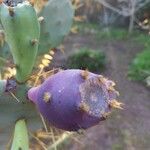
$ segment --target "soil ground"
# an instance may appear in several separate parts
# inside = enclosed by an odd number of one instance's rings
[[[107,63],[105,71],[101,73],[108,77],[116,82],[120,95],[119,99],[125,104],[124,110],[115,110],[111,115],[106,121],[100,123],[100,124],[85,131],[84,135],[80,135],[77,137],[80,142],[76,142],[72,140],[61,149],[65,150],[150,150],[150,90],[140,83],[134,81],[130,81],[127,76],[128,68],[132,60],[138,52],[142,51],[143,46],[130,40],[108,41],[99,41],[94,39],[96,38],[92,35],[86,34],[88,35],[81,35],[77,34],[75,35],[71,35],[66,39],[64,43],[65,47],[65,53],[58,52],[56,53],[53,66],[58,67],[64,67],[64,64],[68,56],[81,47],[87,47],[92,49],[101,50],[106,54]]]

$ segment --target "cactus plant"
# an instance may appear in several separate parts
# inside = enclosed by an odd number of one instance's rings
[[[30,3],[29,2],[25,2],[21,4],[19,4],[15,7],[9,7],[4,4],[1,4],[1,21],[6,35],[7,41],[10,47],[14,60],[15,66],[16,64],[17,73],[16,77],[19,82],[23,82],[26,81],[33,68],[38,48],[38,43],[40,31],[36,13],[34,9]],[[13,30],[17,29],[15,32]]]
[[[15,128],[14,135],[14,139],[12,145],[11,150],[15,150],[19,149],[24,150],[28,150],[29,148],[29,144],[28,144],[29,142],[27,130],[26,124],[24,119],[19,119],[21,120],[17,121]],[[21,131],[22,133],[21,135],[17,133],[20,133]]]
[[[27,129],[33,130],[38,129],[41,125],[39,114],[37,110],[52,124],[57,127],[62,129],[71,131],[71,130],[75,131],[81,128],[88,128],[98,123],[99,121],[104,119],[110,111],[111,107],[121,108],[121,104],[115,100],[118,93],[113,89],[114,83],[108,80],[103,77],[86,71],[76,70],[68,70],[60,72],[45,80],[46,81],[37,87],[29,87],[27,80],[31,78],[32,72],[38,52],[43,53],[52,48],[54,48],[61,43],[65,35],[69,32],[73,19],[74,10],[69,0],[62,0],[61,3],[57,0],[50,0],[40,13],[37,15],[32,2],[24,2],[20,4],[13,3],[8,6],[1,1],[0,2],[0,21],[4,30],[0,42],[2,53],[5,51],[4,45],[8,43],[9,47],[7,47],[10,51],[13,57],[14,65],[16,69],[16,75],[11,78],[0,80],[0,119],[1,117],[0,126],[0,141],[1,149],[5,149],[4,146],[7,142],[15,125],[14,134],[11,149],[14,150],[23,149],[28,149],[28,134]],[[7,55],[1,55],[0,63],[4,65],[7,60]],[[45,19],[39,24],[39,20],[37,16],[41,16],[42,15]],[[71,118],[68,122],[64,117]],[[19,132],[21,128],[24,132]],[[58,117],[55,120],[54,115]],[[28,129],[26,126],[27,123]]]
[[[47,52],[50,48],[54,48],[58,46],[62,41],[65,36],[69,33],[72,24],[74,13],[74,9],[72,8],[71,1],[69,0],[61,0],[61,2],[58,0],[49,0],[45,7],[44,8],[39,14],[39,17],[43,17],[41,19],[41,25],[40,40],[39,49],[39,53],[43,53]]]

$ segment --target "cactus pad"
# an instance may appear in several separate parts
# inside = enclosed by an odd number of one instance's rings
[[[6,149],[6,147],[5,147],[10,139],[13,132],[14,126],[16,121],[21,118],[25,118],[28,124],[28,128],[33,131],[37,130],[38,129],[42,126],[42,123],[39,114],[37,114],[37,112],[33,103],[29,102],[29,100],[27,100],[26,95],[28,88],[24,85],[16,85],[14,81],[12,80],[8,80],[7,83],[6,81],[2,80],[0,86],[1,84],[1,90],[5,91],[3,94],[1,91],[0,95],[1,95],[0,102],[0,119],[1,117],[0,126],[0,149]],[[2,90],[2,85],[4,85],[5,81],[6,83],[5,88],[4,90],[4,86]],[[11,94],[12,92],[13,94],[13,95]]]
[[[17,72],[17,73],[16,77],[19,82],[23,82],[27,79],[33,68],[38,48],[38,43],[40,33],[40,29],[36,13],[34,9],[30,3],[29,2],[25,2],[23,3],[18,5],[14,7],[7,6],[3,3],[0,5],[1,9],[1,21],[6,35],[6,39],[8,43],[13,56],[14,62],[16,66]]]
[[[43,19],[41,22],[41,31],[40,38],[39,53],[43,53],[47,52],[50,48],[54,48],[58,46],[60,46],[59,45],[67,34],[69,33],[73,20],[74,13],[74,9],[73,8],[70,0],[61,0],[61,3],[60,0],[49,0],[47,4],[40,13],[39,16],[44,18]]]

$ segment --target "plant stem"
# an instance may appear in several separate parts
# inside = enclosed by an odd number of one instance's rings
[[[28,133],[25,120],[23,119],[21,119],[17,121],[15,125],[15,128],[13,140],[11,150],[29,150],[29,142]]]

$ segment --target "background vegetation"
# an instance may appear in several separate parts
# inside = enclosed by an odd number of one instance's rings
[[[66,65],[67,63],[67,68],[74,69],[72,68],[77,69],[81,69],[85,70],[86,69],[92,72],[99,72],[103,70],[105,65],[105,57],[104,53],[100,51],[96,51],[88,48],[80,48],[77,52],[73,53],[68,59]]]

